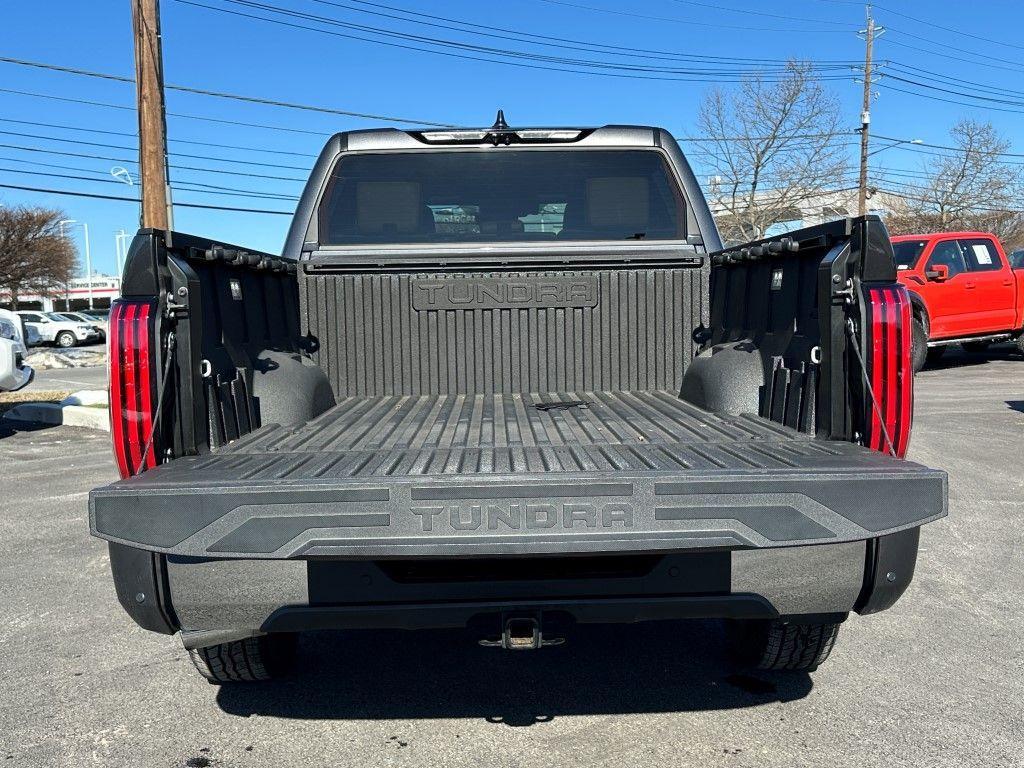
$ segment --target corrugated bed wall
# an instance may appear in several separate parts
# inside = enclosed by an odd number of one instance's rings
[[[327,373],[337,397],[403,394],[512,393],[618,390],[678,390],[685,365],[694,353],[691,330],[707,320],[707,268],[655,268],[542,272],[331,274],[299,272],[303,332],[311,345],[314,360]]]

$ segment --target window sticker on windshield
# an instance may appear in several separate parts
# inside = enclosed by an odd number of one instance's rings
[[[972,249],[978,264],[986,264],[984,265],[992,264],[992,259],[990,254],[986,245],[982,244],[973,244]]]

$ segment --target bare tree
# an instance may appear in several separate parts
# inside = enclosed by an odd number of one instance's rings
[[[17,308],[19,294],[30,292],[44,294],[54,293],[70,280],[76,268],[76,251],[72,242],[60,232],[58,222],[67,216],[62,211],[48,208],[19,206],[13,207],[0,206],[0,291],[10,294],[12,305]]]
[[[846,169],[840,104],[836,95],[823,86],[809,63],[790,61],[782,78],[771,82],[759,76],[743,80],[734,92],[714,87],[705,96],[696,119],[701,136],[697,157],[715,177],[708,196],[725,242],[759,239],[773,223],[799,218],[800,205],[841,184]]]
[[[1021,209],[1024,202],[1024,166],[1007,164],[1001,156],[1010,149],[1010,142],[1000,135],[990,123],[961,120],[952,127],[950,133],[955,150],[935,157],[925,164],[926,179],[922,184],[907,188],[908,206],[906,213],[886,221],[893,234],[960,230],[975,230],[993,232],[1011,248],[1024,244],[1024,213]]]

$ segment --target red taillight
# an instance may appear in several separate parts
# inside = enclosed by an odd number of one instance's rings
[[[901,458],[906,455],[910,436],[913,408],[913,373],[911,359],[912,331],[912,319],[909,295],[903,286],[893,285],[882,288],[869,288],[870,321],[868,325],[868,362],[871,385],[878,408],[868,403],[870,415],[867,444],[872,449],[890,453],[888,437],[892,444],[892,453]]]
[[[142,469],[156,466],[156,450],[150,438],[153,427],[153,416],[155,379],[152,369],[152,358],[154,330],[154,304],[146,301],[117,300],[113,303],[109,320],[109,345],[108,358],[111,429],[115,459],[122,479],[136,474]],[[147,443],[151,443],[145,457],[141,455]]]

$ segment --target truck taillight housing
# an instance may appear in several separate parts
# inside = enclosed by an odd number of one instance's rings
[[[108,350],[109,397],[112,440],[116,464],[122,478],[133,476],[142,470],[156,465],[156,445],[150,438],[153,427],[156,377],[154,365],[155,304],[149,301],[117,300],[112,305],[109,319]],[[150,447],[142,456],[148,442]]]
[[[892,445],[892,453],[901,458],[905,456],[908,448],[913,412],[912,317],[909,295],[903,286],[892,285],[887,287],[870,288],[868,294],[870,321],[867,325],[867,360],[871,387],[878,407],[868,402],[869,420],[866,443],[870,448],[890,454],[890,445],[886,438],[886,432]]]

